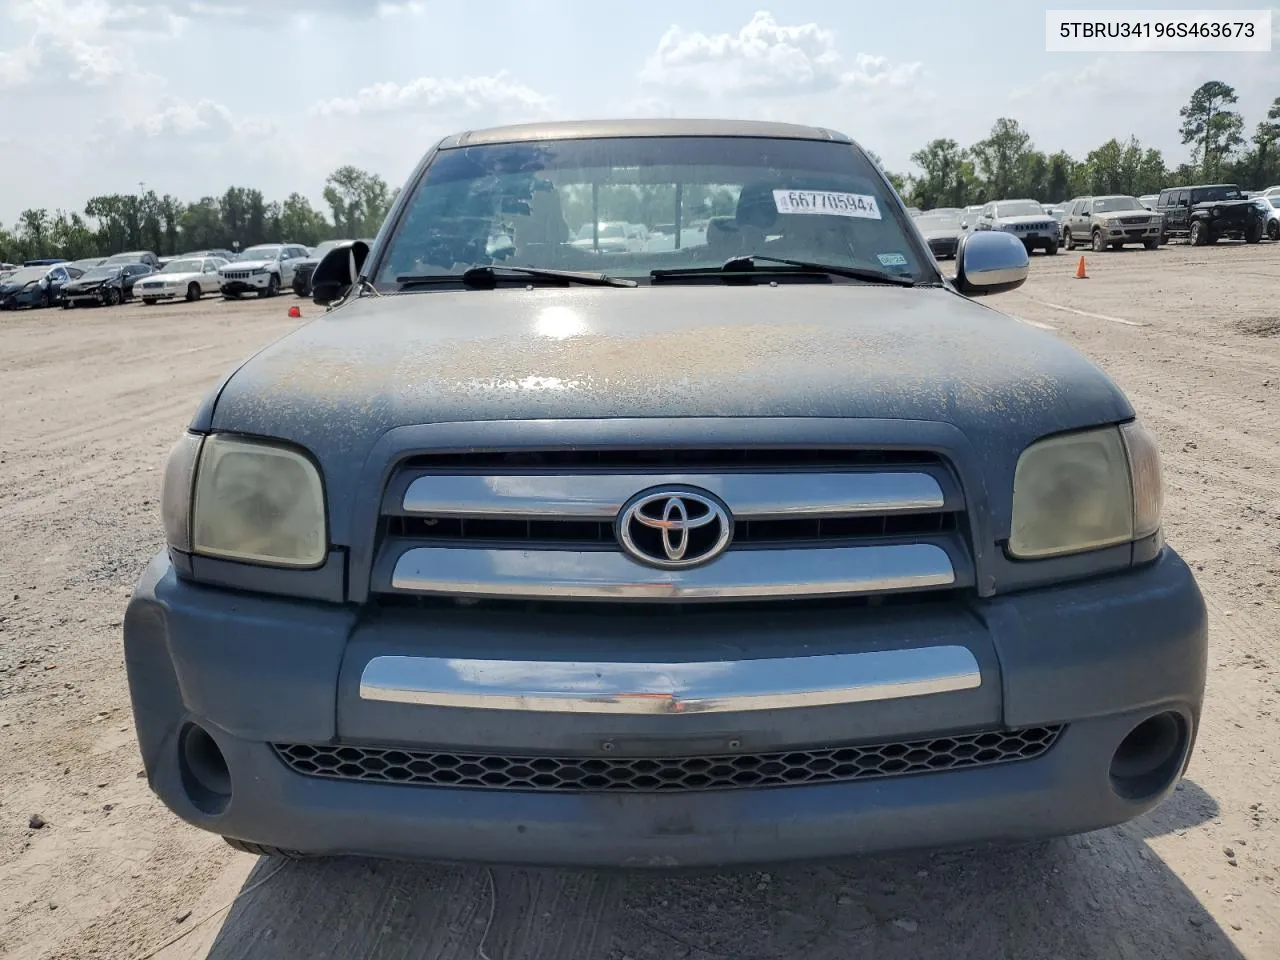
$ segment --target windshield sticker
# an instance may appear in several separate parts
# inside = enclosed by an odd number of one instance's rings
[[[895,253],[883,253],[876,255],[882,266],[907,266],[907,260],[903,254],[894,252]]]
[[[829,191],[773,190],[773,196],[776,208],[780,214],[832,215],[880,220],[881,216],[875,196]]]

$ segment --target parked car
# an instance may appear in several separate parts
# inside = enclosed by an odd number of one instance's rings
[[[64,264],[68,262],[65,258],[43,258],[39,259],[33,259],[24,261],[23,266],[28,267],[46,266],[56,264]]]
[[[1263,196],[1256,199],[1255,203],[1262,211],[1265,217],[1264,228],[1265,236],[1272,241],[1280,241],[1280,194],[1268,196]]]
[[[1271,186],[1262,191],[1262,196],[1267,197],[1280,196],[1280,186]]]
[[[1058,254],[1059,240],[1057,221],[1046,214],[1039,202],[1029,199],[995,201],[984,206],[974,229],[980,231],[995,230],[1009,233],[1017,237],[1024,245],[1029,253],[1038,248],[1048,255]]]
[[[591,223],[582,225],[571,244],[574,248],[603,254],[638,253],[645,251],[648,241],[648,231],[641,225],[622,222],[600,222],[594,236]]]
[[[220,289],[218,269],[228,262],[220,257],[174,258],[160,270],[139,283],[135,288],[137,295],[144,305],[153,305],[159,301],[182,298],[190,302],[198,300],[206,294],[218,293]]]
[[[520,126],[446,138],[431,148],[398,195],[373,248],[358,240],[331,250],[313,274],[314,298],[329,310],[258,352],[213,388],[173,448],[163,475],[165,545],[142,574],[123,620],[123,654],[146,781],[175,815],[257,855],[347,855],[633,868],[755,863],[1079,834],[1140,817],[1172,795],[1191,757],[1202,710],[1207,654],[1205,605],[1189,568],[1162,539],[1158,448],[1117,384],[1065,340],[970,300],[1022,285],[1030,260],[1017,232],[988,230],[964,236],[953,275],[941,272],[891,185],[860,146],[832,130],[769,122],[647,119]],[[709,245],[630,256],[605,273],[598,255],[569,244],[558,184],[586,179],[736,192],[735,215],[708,223]],[[512,221],[523,250],[515,268],[475,258]]]
[[[64,308],[87,305],[115,306],[130,298],[138,278],[151,272],[150,266],[139,263],[107,265],[92,267],[63,287],[62,304]]]
[[[1156,208],[1163,217],[1164,237],[1186,236],[1192,245],[1212,244],[1224,237],[1255,243],[1261,241],[1265,228],[1265,213],[1234,184],[1217,184],[1162,189]]]
[[[72,261],[69,265],[86,272],[103,264],[106,258],[102,257],[90,257]]]
[[[1157,194],[1152,194],[1148,195],[1144,195],[1138,198],[1139,203],[1147,210],[1156,211],[1159,195]]]
[[[1125,244],[1140,243],[1150,251],[1160,246],[1163,217],[1148,210],[1134,197],[1125,195],[1109,195],[1097,197],[1079,197],[1069,202],[1062,223],[1062,244],[1069,250],[1074,250],[1078,244],[1088,243],[1095,252],[1122,249]]]
[[[159,259],[155,253],[150,251],[129,251],[112,255],[101,262],[105,265],[144,263],[154,270],[159,268]]]
[[[296,263],[291,283],[293,292],[299,297],[311,297],[310,279],[315,267],[329,250],[342,243],[348,243],[350,240],[329,240],[321,243],[306,257]],[[367,243],[371,243],[370,239],[365,241]]]
[[[934,256],[939,259],[954,259],[958,252],[960,240],[966,231],[962,224],[962,212],[958,210],[934,210],[925,212],[914,218],[915,225],[921,233]]]
[[[294,244],[265,244],[246,249],[234,260],[219,267],[219,287],[224,298],[235,299],[246,293],[254,293],[259,297],[269,297],[277,295],[283,286],[292,284],[295,270],[298,263],[306,259],[305,248]]]
[[[60,302],[62,288],[72,279],[77,278],[82,274],[78,269],[60,261],[52,264],[40,264],[33,266],[25,266],[9,275],[0,285],[0,309],[10,310],[25,307],[51,307]]]

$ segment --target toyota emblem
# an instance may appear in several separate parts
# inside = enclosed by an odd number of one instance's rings
[[[709,492],[687,488],[654,488],[635,495],[620,510],[616,524],[616,535],[625,552],[641,563],[667,569],[687,568],[711,561],[725,550],[732,538],[733,524],[728,508]]]

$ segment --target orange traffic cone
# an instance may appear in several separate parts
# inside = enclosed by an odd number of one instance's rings
[[[1085,258],[1082,254],[1079,259],[1075,274],[1075,279],[1088,279],[1085,262]]]
[[[291,318],[301,318],[301,313],[300,308],[295,305],[289,308],[288,315]],[[1083,257],[1082,262],[1083,264]]]

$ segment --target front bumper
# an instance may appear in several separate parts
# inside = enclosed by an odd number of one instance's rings
[[[181,295],[185,297],[185,287],[180,291],[176,288],[160,287],[162,288],[147,288],[140,286],[134,286],[133,295],[139,299],[154,300],[162,300],[175,299]]]
[[[219,277],[219,287],[221,292],[234,294],[259,291],[268,289],[272,273],[250,275],[246,278],[228,279]]]
[[[1195,740],[1205,680],[1206,622],[1203,600],[1184,562],[1166,549],[1154,563],[1123,574],[979,601],[874,612],[848,607],[753,624],[717,614],[658,623],[643,617],[530,625],[528,616],[460,610],[457,616],[276,599],[179,581],[164,553],[153,559],[134,594],[124,624],[125,653],[138,738],[151,787],[178,816],[203,829],[257,843],[316,853],[555,865],[676,866],[766,862],[1073,834],[1120,823],[1153,808],[1171,791]],[[598,659],[632,660],[640,642],[699,659],[812,655],[950,645],[967,648],[982,678],[979,686],[901,699],[725,714],[618,716],[440,706],[362,697],[364,670],[376,657],[506,659],[532,638],[556,662],[589,648]],[[306,775],[285,763],[274,744],[367,745],[410,751],[589,757],[677,757],[729,750],[754,753],[1062,726],[1049,749],[1013,762],[837,782],[714,790],[560,792],[412,784]],[[1116,787],[1112,758],[1136,725],[1160,713],[1174,717],[1184,735],[1166,772],[1141,795]],[[194,730],[215,742],[229,776],[219,789],[208,790],[208,750],[190,750]]]
[[[78,291],[68,291],[64,289],[62,296],[62,301],[76,304],[82,304],[86,303],[103,304],[106,299],[106,291],[102,288],[95,288],[90,290]]]
[[[16,309],[24,307],[33,307],[40,305],[40,291],[32,292],[27,289],[0,297],[0,309]]]
[[[1158,223],[1144,225],[1108,224],[1106,231],[1108,240],[1112,242],[1140,242],[1150,239],[1159,238],[1162,226]]]

